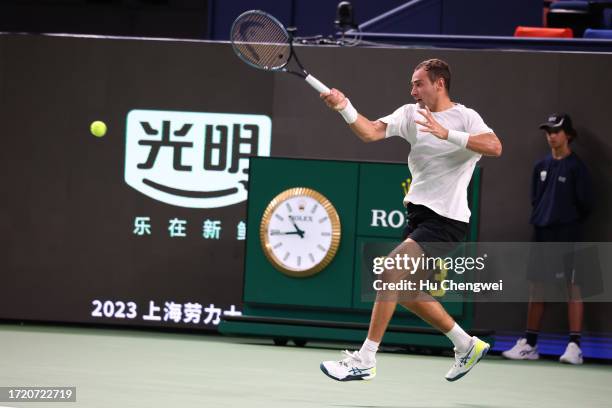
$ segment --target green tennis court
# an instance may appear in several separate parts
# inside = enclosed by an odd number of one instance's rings
[[[0,406],[21,407],[190,407],[448,407],[474,408],[533,407],[608,407],[612,372],[609,366],[594,364],[579,366],[565,366],[553,361],[509,362],[495,356],[488,357],[465,378],[455,383],[447,383],[443,377],[453,360],[447,357],[409,355],[396,352],[378,353],[378,377],[370,382],[338,383],[321,374],[318,367],[321,360],[338,358],[340,345],[314,344],[304,348],[275,346],[264,340],[201,335],[90,328],[26,326],[5,324],[0,327],[0,341],[3,345],[0,370],[0,383],[4,386],[75,386],[77,390],[77,403],[1,402]]]

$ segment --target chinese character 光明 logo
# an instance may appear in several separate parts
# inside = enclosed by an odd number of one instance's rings
[[[231,114],[141,110],[133,110],[128,113],[126,128],[125,179],[128,185],[153,199],[176,206],[192,208],[215,208],[227,206],[245,201],[247,197],[248,156],[269,156],[271,143],[271,119],[264,115]]]

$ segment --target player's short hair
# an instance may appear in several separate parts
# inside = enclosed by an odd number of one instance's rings
[[[433,82],[440,78],[443,78],[446,90],[450,92],[451,73],[449,65],[445,61],[438,59],[429,59],[420,63],[415,67],[415,71],[422,68],[427,72],[429,79]]]

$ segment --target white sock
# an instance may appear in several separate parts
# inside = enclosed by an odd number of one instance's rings
[[[366,338],[359,352],[360,357],[361,356],[362,360],[366,365],[371,363],[375,363],[375,356],[378,349],[379,343]]]
[[[471,343],[472,337],[467,334],[456,322],[453,327],[450,331],[445,334],[452,342],[457,351],[462,352],[466,352],[469,348]]]

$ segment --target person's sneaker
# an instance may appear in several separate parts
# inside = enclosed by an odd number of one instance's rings
[[[502,351],[502,356],[508,359],[515,360],[535,360],[539,359],[539,354],[537,349],[537,345],[533,346],[528,344],[526,338],[520,338],[512,348],[503,352]]]
[[[374,378],[376,374],[376,367],[375,362],[366,366],[362,361],[361,357],[357,351],[351,353],[346,350],[342,352],[347,357],[339,361],[325,361],[320,364],[320,368],[324,374],[333,379],[339,381],[366,380],[370,380]]]
[[[474,336],[473,335],[470,347],[467,352],[461,353],[455,349],[455,362],[451,368],[447,373],[445,377],[447,381],[456,381],[468,373],[487,353],[490,348],[489,344]]]
[[[578,365],[583,364],[583,359],[582,352],[580,348],[577,344],[573,342],[569,342],[564,353],[559,359],[560,362],[563,363]]]

